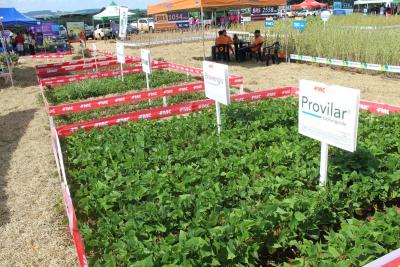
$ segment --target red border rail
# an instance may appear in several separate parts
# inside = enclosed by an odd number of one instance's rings
[[[77,74],[64,76],[45,78],[39,79],[39,84],[43,86],[54,86],[66,84],[78,81],[81,81],[89,79],[98,79],[102,78],[119,76],[122,72],[119,70],[104,70],[98,72]],[[123,68],[123,73],[125,74],[142,73],[142,67],[141,66],[137,67]],[[157,70],[158,69],[163,69],[167,68],[168,64],[164,63],[157,65],[153,66],[153,69]]]
[[[73,113],[84,111],[97,109],[114,106],[120,105],[159,98],[166,96],[169,96],[183,94],[194,92],[203,91],[204,89],[204,85],[203,81],[198,83],[184,84],[182,85],[146,91],[143,91],[135,93],[97,99],[53,106],[48,107],[48,112],[49,116],[54,116]]]
[[[36,69],[40,69],[53,68],[69,66],[76,65],[80,65],[97,61],[97,62],[113,60],[117,60],[115,56],[104,56],[106,57],[91,58],[83,60],[84,59],[79,60],[75,60],[58,63],[56,63],[40,64],[35,66]]]
[[[129,94],[119,95],[111,97],[106,97],[90,100],[57,105],[53,106],[49,106],[48,102],[44,95],[43,96],[47,111],[49,116],[54,116],[79,112],[115,106],[147,100],[155,99],[174,95],[183,94],[200,91],[204,91],[204,82],[199,82],[197,83],[189,83],[176,86],[169,87],[156,89],[147,91],[143,91],[135,93]],[[241,85],[242,79],[232,78],[231,77],[230,82],[230,86]]]
[[[72,55],[74,53],[70,51],[67,52],[60,52],[56,53],[40,54],[32,55],[31,58],[34,59],[41,59],[58,58],[63,58],[68,55]]]
[[[51,135],[51,140],[52,148],[55,160],[60,181],[63,195],[64,204],[67,215],[69,226],[70,233],[73,239],[77,254],[80,266],[84,267],[88,266],[85,250],[84,244],[82,239],[80,233],[77,222],[75,211],[69,190],[65,172],[61,148],[58,135],[55,130],[54,123],[50,117]]]
[[[396,113],[400,112],[400,106],[398,106],[386,104],[379,103],[365,100],[361,100],[360,103],[360,110],[365,111],[367,111],[381,115],[388,115],[392,113]],[[298,94],[299,88],[293,86],[292,90],[292,94],[296,96],[298,96]]]
[[[117,62],[117,60],[111,60],[109,61],[105,61],[89,63],[84,65],[62,66],[63,67],[53,68],[49,68],[38,70],[37,71],[37,75],[39,78],[44,77],[50,75],[60,74],[69,72],[74,71],[92,70],[98,68],[110,67],[114,66],[118,66],[120,63]],[[138,63],[141,61],[137,59],[127,59],[125,63],[126,64],[133,64]]]
[[[100,119],[57,127],[57,132],[61,137],[70,135],[79,130],[79,129],[83,129],[87,131],[94,128],[101,128],[106,126],[110,126],[131,121],[135,121],[143,119],[147,120],[151,120],[179,115],[186,114],[212,107],[214,105],[214,101],[208,99],[164,107],[147,110],[139,111],[121,115]],[[232,96],[231,99],[235,101],[259,101],[268,98],[274,98],[287,96],[291,96],[291,87],[277,89]]]
[[[172,106],[142,111],[86,122],[82,125],[68,125],[55,128],[50,116],[52,132],[52,137],[56,136],[58,143],[58,135],[62,136],[69,135],[81,128],[88,130],[94,128],[98,128],[144,119],[150,120],[160,118],[168,117],[181,114],[186,114],[212,107],[215,101],[209,100],[201,100]],[[53,151],[60,150],[61,163],[58,163],[57,157],[57,152],[55,152],[56,161],[62,182],[62,190],[64,198],[64,202],[69,221],[70,231],[73,237],[80,265],[84,267],[88,266],[84,245],[79,232],[72,200],[70,196],[63,163],[61,151],[59,147],[53,145]],[[281,89],[270,90],[233,96],[232,99],[236,101],[257,101],[269,98],[276,98],[289,96],[297,94],[299,88],[291,87],[279,88]],[[366,110],[380,114],[387,114],[386,110],[389,110],[389,113],[396,112],[400,112],[400,107],[384,104],[380,104],[369,101],[361,101],[362,104],[361,109]],[[399,261],[398,258],[391,263]],[[392,263],[386,266],[394,266]]]

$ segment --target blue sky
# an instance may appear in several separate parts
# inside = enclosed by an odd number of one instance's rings
[[[111,2],[111,0],[0,0],[0,7],[14,7],[18,10],[22,12],[35,11],[35,10],[70,11],[93,8],[100,8],[109,5]],[[118,5],[122,5],[131,8],[145,8],[148,6],[146,5],[162,2],[162,0],[114,0]]]

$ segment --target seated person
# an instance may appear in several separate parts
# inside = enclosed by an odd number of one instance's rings
[[[219,31],[218,34],[218,36],[215,41],[215,46],[212,46],[212,57],[215,62],[217,59],[217,53],[216,46],[221,45],[228,45],[228,39],[224,36],[224,32],[223,31]]]
[[[228,35],[226,30],[223,30],[224,37],[227,39],[227,42],[229,46],[229,50],[232,51],[232,54],[235,54],[235,52],[232,46],[234,43],[233,39]]]
[[[257,52],[260,48],[264,42],[264,38],[261,35],[260,30],[257,30],[254,32],[255,42],[246,47],[240,48],[238,51],[240,57],[240,61],[244,61],[245,59],[246,53],[255,52]]]

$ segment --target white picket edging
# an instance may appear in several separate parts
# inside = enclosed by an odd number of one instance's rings
[[[314,63],[330,65],[346,67],[353,68],[370,70],[377,71],[395,73],[400,73],[400,66],[387,65],[366,63],[351,61],[335,59],[315,57],[311,56],[300,55],[294,54],[290,54],[289,61],[290,63],[290,60],[294,60]]]

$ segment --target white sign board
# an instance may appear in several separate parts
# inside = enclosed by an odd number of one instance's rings
[[[151,56],[150,51],[145,49],[141,49],[141,61],[143,73],[144,72],[148,74],[151,74]]]
[[[122,38],[122,39],[126,37],[127,28],[128,18],[128,7],[119,7],[120,22],[119,25],[119,37]]]
[[[311,81],[301,80],[299,94],[299,133],[306,136],[320,141],[324,143],[352,152],[356,151],[359,113],[360,91],[353,89],[336,86],[331,86]]]
[[[249,22],[251,22],[251,17],[247,16],[243,16],[242,19],[242,23]]]
[[[226,65],[216,63],[207,61],[203,61],[203,66],[205,90],[206,97],[214,100],[219,103],[226,105],[230,103],[229,75],[228,66]]]
[[[322,20],[325,22],[327,22],[329,19],[331,15],[330,11],[326,10],[320,13],[322,14],[320,15]]]
[[[125,62],[124,45],[125,44],[121,43],[117,42],[116,45],[117,59],[118,63],[124,64]]]

